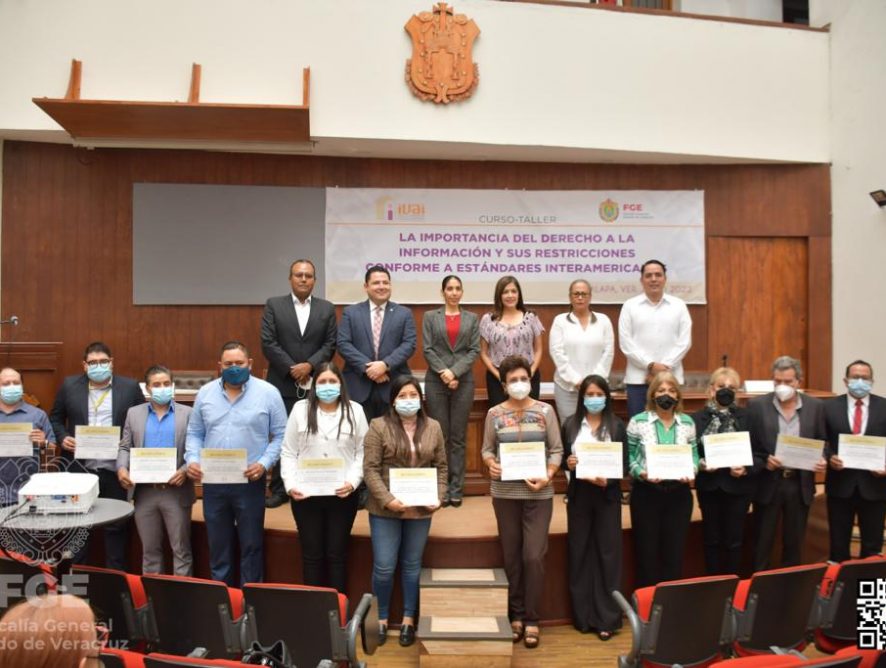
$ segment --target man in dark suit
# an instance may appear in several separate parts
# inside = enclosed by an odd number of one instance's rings
[[[118,479],[134,501],[135,509],[135,520],[143,550],[142,573],[163,573],[163,529],[165,525],[173,555],[174,574],[178,576],[192,576],[191,511],[196,498],[193,483],[187,476],[187,466],[184,461],[187,429],[192,408],[174,401],[174,380],[172,372],[166,366],[154,365],[145,372],[145,381],[150,397],[149,403],[132,407],[128,412],[117,457]],[[130,474],[131,452],[132,448],[176,448],[176,472],[162,483],[133,483]]]
[[[119,483],[116,470],[116,459],[98,460],[76,459],[74,455],[76,447],[75,433],[77,425],[108,426],[123,426],[129,409],[146,401],[137,382],[133,379],[113,374],[113,360],[110,349],[103,342],[92,342],[85,349],[82,374],[67,377],[57,393],[50,417],[53,430],[66,458],[70,459],[69,471],[94,473],[99,477],[99,497],[126,500],[128,494]],[[104,526],[106,561],[107,568],[127,570],[126,552],[128,519]],[[84,560],[87,553],[87,545],[74,558],[78,561]]]
[[[366,270],[364,286],[368,297],[367,301],[349,306],[344,309],[338,332],[337,343],[339,352],[345,361],[344,377],[351,398],[362,405],[368,421],[385,413],[390,405],[390,379],[411,373],[407,364],[416,348],[417,337],[415,323],[411,310],[390,301],[391,291],[390,273],[383,266],[375,265]]]
[[[291,264],[289,272],[291,294],[267,299],[261,323],[262,350],[269,363],[267,380],[280,391],[288,415],[296,401],[307,397],[313,370],[318,364],[331,360],[335,351],[336,335],[336,323],[335,308],[330,302],[312,295],[316,279],[316,271],[312,260],[298,259]],[[279,464],[274,466],[271,475],[271,495],[266,501],[266,507],[278,507],[289,499],[284,489]]]
[[[785,468],[775,455],[777,439],[780,434],[824,440],[826,436],[824,418],[824,405],[822,401],[797,391],[803,376],[800,361],[785,355],[776,359],[772,368],[775,391],[749,401],[747,412],[747,422],[751,437],[754,462],[756,490],[753,497],[756,538],[754,561],[754,571],[768,569],[778,520],[782,515],[783,533],[782,567],[799,564],[809,510],[815,491],[814,472]],[[822,455],[816,467],[816,472],[825,472],[826,462]]]
[[[886,517],[886,470],[871,471],[845,468],[839,453],[839,434],[859,434],[869,436],[886,436],[886,399],[871,393],[873,382],[873,369],[866,361],[856,360],[847,367],[844,379],[848,392],[825,402],[825,415],[828,441],[826,452],[829,463],[825,485],[827,500],[831,560],[841,562],[850,558],[850,545],[853,523],[857,515],[861,538],[860,558],[882,553],[884,521]]]

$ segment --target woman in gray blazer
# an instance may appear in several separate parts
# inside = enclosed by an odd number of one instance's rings
[[[445,441],[448,463],[448,478],[447,493],[442,502],[443,506],[459,507],[462,503],[465,466],[464,462],[467,424],[474,397],[474,382],[472,368],[480,350],[478,317],[473,313],[462,309],[460,304],[463,294],[461,278],[448,274],[442,282],[443,307],[426,313],[423,319],[423,353],[429,368],[424,381],[427,413],[441,424]]]

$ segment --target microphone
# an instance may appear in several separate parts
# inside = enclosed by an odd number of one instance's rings
[[[0,320],[0,325],[5,324],[10,324],[16,327],[19,323],[19,319],[17,315],[13,315],[8,319],[4,320]]]

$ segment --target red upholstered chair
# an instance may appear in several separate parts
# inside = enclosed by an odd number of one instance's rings
[[[785,668],[804,665],[805,661],[802,657],[791,654],[780,655],[772,654],[747,656],[725,660],[716,664],[718,668]]]
[[[809,667],[822,668],[858,668],[862,659],[861,655],[857,653],[850,653],[839,656],[832,656],[809,660],[802,664],[803,668]]]
[[[857,646],[853,645],[839,650],[835,653],[836,657],[852,656],[857,654],[862,657],[858,668],[886,668],[886,652],[877,650],[859,650]]]
[[[236,658],[242,655],[243,599],[241,590],[227,587],[223,582],[185,577],[161,575],[143,575],[142,581],[148,601],[146,618],[149,643],[152,650],[175,655],[186,656],[198,648],[206,648],[209,658]]]
[[[2,589],[0,600],[0,614],[10,607],[30,596],[38,596],[55,590],[57,581],[50,567],[44,564],[36,564],[23,555],[13,552],[1,551],[0,556],[0,574],[3,578]]]
[[[133,651],[110,648],[105,648],[101,650],[100,658],[104,668],[144,668],[144,655]]]
[[[212,659],[185,657],[159,653],[152,653],[144,657],[144,668],[242,668],[243,664],[236,660],[224,659]]]
[[[856,599],[859,580],[886,578],[886,559],[880,556],[863,559],[849,560],[829,566],[821,583],[820,593],[821,619],[815,633],[815,645],[820,651],[832,654],[842,648],[856,644],[857,631],[856,612]]]
[[[771,653],[773,647],[786,650],[795,649],[802,652],[815,628],[817,616],[817,602],[816,595],[827,566],[823,564],[814,564],[759,572],[738,584],[733,603],[734,613],[736,620],[736,638],[732,648],[738,656]]]
[[[630,653],[618,658],[619,668],[666,666],[679,664],[685,668],[695,668],[709,665],[723,659],[724,652],[732,641],[732,600],[739,578],[733,574],[672,581],[634,591],[632,607],[618,591],[612,593],[627,616],[632,630],[632,647]]]
[[[368,654],[374,653],[377,643],[377,609],[370,594],[364,594],[351,619],[347,616],[348,600],[335,589],[286,584],[252,583],[243,586],[248,640],[267,645],[283,639],[291,655],[293,663],[298,666],[315,666],[324,659],[357,666],[356,642],[358,633],[362,636],[364,650]]]
[[[145,618],[147,598],[139,576],[116,570],[89,566],[75,565],[72,569],[72,575],[76,578],[75,587],[85,587],[85,596],[89,601],[98,621],[104,623],[109,630],[109,638],[113,646],[133,649],[146,640]]]

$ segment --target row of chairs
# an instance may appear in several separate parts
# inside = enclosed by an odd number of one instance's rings
[[[706,577],[662,583],[634,591],[632,606],[617,590],[612,594],[627,616],[633,635],[631,651],[618,659],[619,668],[678,665],[699,667],[725,661],[729,656],[748,657],[746,664],[753,665],[751,658],[760,657],[758,665],[775,665],[773,654],[802,651],[812,639],[820,651],[833,655],[856,644],[857,631],[856,598],[859,581],[886,578],[886,558],[873,557],[834,564],[816,564],[760,572],[745,581],[734,575]],[[778,656],[778,661],[803,660],[798,656]]]

